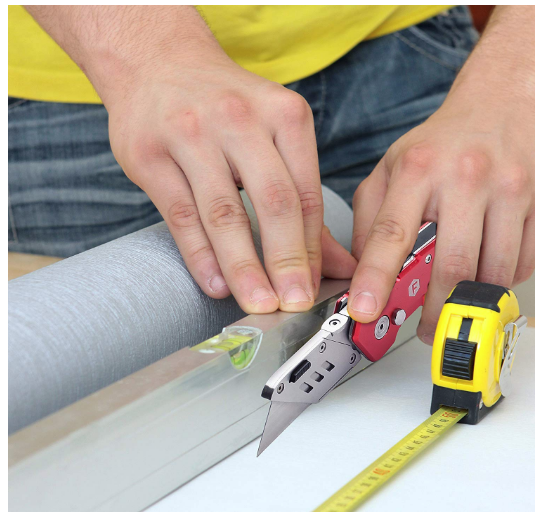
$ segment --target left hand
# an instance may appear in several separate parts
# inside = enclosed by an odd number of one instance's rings
[[[394,143],[372,173],[357,189],[353,202],[354,214],[353,254],[359,261],[350,289],[349,312],[354,319],[361,322],[371,322],[378,318],[385,305],[403,262],[413,246],[421,223],[430,220],[438,224],[435,260],[418,334],[425,343],[432,344],[437,321],[444,302],[454,286],[461,280],[476,280],[510,287],[529,278],[534,270],[534,100],[518,100],[500,101],[491,96],[462,98],[451,94],[442,107],[424,123],[409,132]]]

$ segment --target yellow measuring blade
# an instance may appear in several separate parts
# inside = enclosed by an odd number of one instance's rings
[[[430,417],[344,486],[315,510],[317,512],[346,512],[355,510],[373,493],[438,438],[448,429],[453,426],[467,414],[466,410],[442,407]]]

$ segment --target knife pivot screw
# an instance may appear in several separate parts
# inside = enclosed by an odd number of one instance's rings
[[[319,348],[319,352],[322,353],[325,351],[326,347],[326,343],[323,342],[320,346]]]
[[[284,384],[282,383],[280,383],[277,387],[277,393],[279,393],[279,394],[283,392],[284,388]]]
[[[356,354],[354,353],[352,353],[350,359],[350,364],[353,364],[356,360]]]
[[[384,315],[377,321],[374,332],[375,336],[376,339],[379,340],[383,338],[386,334],[388,330],[390,325],[390,321],[388,316]]]
[[[334,319],[330,321],[329,324],[333,326],[337,326],[339,324],[339,320],[338,319]]]
[[[425,263],[428,264],[430,263],[432,259],[432,255],[430,254],[428,254],[425,259]]]

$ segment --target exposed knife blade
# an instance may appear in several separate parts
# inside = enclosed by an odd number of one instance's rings
[[[267,382],[262,392],[262,396],[272,401],[259,448],[258,455],[270,445],[290,423],[294,420],[310,405],[319,402],[331,389],[335,387],[350,370],[358,364],[362,357],[361,353],[350,344],[349,336],[350,319],[345,308],[326,320],[319,331],[294,355],[281,366]]]
[[[258,456],[311,404],[306,403],[284,402],[271,402],[265,427],[261,438],[257,455]]]

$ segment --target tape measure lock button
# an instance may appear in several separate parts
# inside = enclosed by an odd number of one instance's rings
[[[472,342],[447,338],[445,343],[444,356],[442,364],[442,375],[448,377],[457,378],[465,380],[472,380],[474,372],[475,356],[477,344]]]

